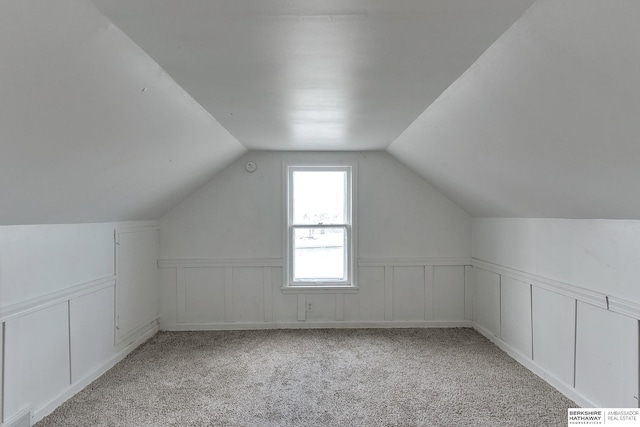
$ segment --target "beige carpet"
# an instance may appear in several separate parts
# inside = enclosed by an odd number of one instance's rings
[[[425,329],[296,330],[159,333],[127,358],[36,425],[40,427],[53,426],[461,426],[525,426],[566,425],[566,409],[576,405],[512,359],[471,328]]]

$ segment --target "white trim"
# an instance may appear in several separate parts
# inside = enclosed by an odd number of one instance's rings
[[[635,302],[598,292],[589,290],[583,287],[573,284],[569,284],[552,279],[518,270],[512,268],[473,258],[472,263],[473,267],[489,271],[531,284],[531,285],[563,295],[598,307],[607,310],[640,320],[640,304]]]
[[[341,322],[345,321],[344,320],[345,308],[345,298],[344,294],[336,294],[335,297],[335,320]]]
[[[472,259],[467,257],[426,257],[422,258],[360,258],[358,261],[358,266],[362,267],[385,266],[464,266],[471,265]]]
[[[272,267],[263,267],[263,320],[266,322],[271,322],[273,317],[273,297],[272,274]]]
[[[233,267],[229,266],[224,267],[224,318],[225,322],[234,322],[234,316],[233,281]],[[188,278],[187,281],[188,284]],[[185,309],[186,312],[186,306]]]
[[[284,242],[283,249],[283,292],[287,287],[297,293],[297,288],[308,286],[320,286],[330,288],[338,287],[339,285],[346,286],[356,289],[358,284],[357,271],[357,259],[358,237],[357,228],[358,214],[357,210],[358,202],[358,170],[357,161],[326,161],[322,162],[284,161],[282,165],[284,214],[283,219]],[[293,257],[293,234],[296,227],[292,224],[293,208],[291,201],[290,193],[293,186],[293,173],[297,170],[305,170],[314,169],[326,171],[340,171],[347,172],[346,204],[345,206],[347,219],[346,224],[334,224],[335,228],[345,228],[347,250],[345,254],[345,265],[348,277],[343,281],[335,281],[317,282],[307,285],[304,281],[294,282],[292,261]],[[297,224],[301,226],[313,227],[313,224]]]
[[[394,279],[394,266],[384,266],[384,317],[385,321],[393,321],[394,313],[393,314]]]
[[[179,266],[176,270],[176,298],[177,322],[182,323],[186,316],[186,286],[188,278],[187,277],[187,269]]]
[[[473,328],[523,366],[542,379],[568,398],[572,400],[581,407],[600,407],[598,405],[580,393],[572,386],[567,384],[550,373],[540,366],[534,361],[512,347],[501,339],[497,337],[490,331],[473,322]]]
[[[17,317],[55,305],[62,302],[71,300],[87,294],[95,292],[108,287],[115,286],[116,276],[107,276],[102,278],[70,287],[57,291],[0,308],[0,322],[4,322],[10,319]]]
[[[237,267],[284,267],[283,258],[236,258],[234,259],[160,259],[158,262],[158,268],[178,268],[182,267],[191,268],[209,268],[230,266]],[[387,266],[467,266],[472,265],[472,259],[467,257],[426,257],[422,258],[359,258],[356,265],[362,267]]]
[[[254,322],[248,323],[244,322],[232,323],[217,322],[207,323],[188,323],[176,324],[176,323],[161,325],[161,330],[168,331],[235,330],[255,330],[278,329],[305,329],[328,328],[420,328],[469,328],[473,327],[473,323],[468,321],[368,321],[362,322],[340,321],[325,321],[321,322],[307,321],[292,321],[290,322],[274,322],[264,323]]]
[[[246,259],[162,259],[158,261],[158,268],[211,268],[232,266],[233,267],[283,267],[283,258],[248,258]]]
[[[29,425],[33,425],[33,408],[29,406],[29,407],[23,409],[10,418],[3,422],[0,416],[0,427],[11,427],[20,420],[22,426],[23,418],[28,417]]]
[[[640,305],[634,302],[610,296],[608,298],[608,306],[609,310],[618,313],[637,319],[640,319]]]
[[[319,286],[309,285],[307,286],[283,286],[279,289],[281,289],[282,293],[289,294],[295,294],[299,293],[308,294],[339,294],[358,293],[360,287],[354,286],[334,286],[336,287],[328,286]]]
[[[608,309],[607,304],[607,296],[602,293],[593,291],[577,286],[541,276],[525,272],[508,267],[473,258],[472,263],[473,266],[481,269],[509,277],[568,297],[591,304],[604,309]]]
[[[156,225],[146,225],[142,226],[134,226],[130,227],[116,228],[114,232],[114,259],[115,263],[114,266],[116,281],[114,300],[114,323],[115,327],[114,342],[115,347],[122,344],[125,341],[130,339],[135,336],[138,332],[144,329],[154,322],[158,323],[158,310],[156,310],[156,315],[155,319],[149,319],[138,324],[122,335],[123,332],[120,327],[119,315],[120,293],[121,286],[120,257],[121,252],[120,245],[120,235],[125,234],[141,233],[146,232],[155,232],[156,243],[159,242],[159,227]],[[156,263],[156,287],[159,279],[157,272],[157,260]]]
[[[33,412],[32,421],[34,424],[54,411],[60,405],[83,389],[121,361],[130,353],[157,333],[159,329],[157,324],[145,332],[139,337],[125,347],[92,372],[72,384],[57,396]]]
[[[120,346],[126,341],[130,340],[136,336],[136,335],[141,333],[151,327],[156,326],[156,328],[159,323],[159,317],[156,318],[137,327],[130,332],[123,336],[116,339],[113,346]],[[116,333],[119,331],[116,327]],[[124,344],[129,346],[129,343]]]
[[[116,234],[123,234],[139,232],[150,231],[155,231],[155,230],[159,231],[159,226],[158,222],[153,224],[143,225],[136,225],[120,227],[116,227],[115,230]]]
[[[475,292],[474,281],[472,272],[473,270],[472,266],[469,265],[464,267],[464,281],[465,315],[465,319],[471,321],[473,320],[473,312],[475,296]]]
[[[341,228],[347,230],[350,226],[350,224],[344,223],[334,223],[336,224],[330,223],[332,224],[295,224],[291,225],[291,229],[322,229]]]
[[[297,299],[297,320],[300,321],[306,321],[306,294],[298,294]]]

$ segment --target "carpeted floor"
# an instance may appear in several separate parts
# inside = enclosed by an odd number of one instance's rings
[[[101,377],[35,426],[427,426],[525,426],[566,425],[567,408],[578,406],[520,365],[471,328],[451,329],[361,329],[241,331],[219,332],[167,332],[158,334]]]

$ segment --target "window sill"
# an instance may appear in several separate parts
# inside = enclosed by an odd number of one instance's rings
[[[354,294],[359,292],[359,288],[355,286],[319,286],[310,285],[306,286],[285,286],[281,287],[282,293],[294,293],[317,294],[337,294],[341,293],[348,294]]]

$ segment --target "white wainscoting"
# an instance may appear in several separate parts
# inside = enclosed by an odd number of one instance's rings
[[[500,337],[500,276],[492,272],[483,270],[476,270],[475,281],[475,294],[473,314],[473,319],[476,324],[488,332],[493,336]]]
[[[583,407],[638,407],[639,377],[639,305],[572,285],[475,259],[473,259],[475,295],[474,316],[475,328],[517,360]]]
[[[30,423],[35,423],[116,364],[158,330],[157,273],[157,227],[144,226],[120,230],[120,248],[114,271],[119,273],[63,289],[0,308],[0,356],[0,378],[1,382],[0,419],[4,427],[23,422],[25,414],[30,414]],[[116,316],[128,319],[132,330],[126,332],[126,336],[116,344]],[[119,285],[121,295],[129,295],[135,301],[141,301],[147,308],[140,309],[138,304],[117,304],[116,293]],[[133,239],[121,238],[125,235]]]
[[[116,258],[116,327],[115,343],[119,344],[134,337],[151,322],[158,318],[159,306],[158,279],[158,271],[157,267],[159,246],[159,230],[157,226],[120,228],[115,230]]]
[[[5,343],[4,337],[5,323],[0,321],[0,424],[2,424],[2,415],[4,412],[4,365],[5,367],[4,360],[4,341]]]
[[[333,293],[329,291],[301,293],[283,293],[282,258],[213,260],[192,259],[159,261],[161,290],[161,328],[167,330],[268,328],[355,327],[466,326],[470,326],[472,310],[471,281],[466,279],[466,266],[470,266],[470,259],[458,258],[384,259],[360,259],[358,270],[359,290],[352,293]]]
[[[532,285],[533,358],[540,367],[568,386],[574,387],[574,375],[576,320],[576,300],[572,298]]]
[[[71,362],[71,383],[76,382],[89,375],[96,366],[102,366],[113,353],[114,331],[113,323],[115,307],[111,303],[114,299],[114,287],[110,287],[71,299],[69,303],[69,326]]]
[[[31,422],[35,423],[109,369],[157,331],[157,321],[152,322],[128,345],[114,346],[114,297],[116,280],[115,276],[110,276],[46,296],[3,308],[0,312],[0,317],[4,338],[4,357],[2,373],[4,381],[2,405],[2,425],[9,425],[26,410],[31,410]]]
[[[70,385],[70,370],[68,302],[63,302],[8,320],[5,326],[5,394],[4,409],[7,416],[11,417],[26,407],[33,406],[36,410],[54,400],[60,392]]]
[[[500,337],[521,353],[526,357],[531,359],[533,346],[532,329],[531,285],[509,277],[503,276],[500,280]]]
[[[576,330],[575,388],[583,394],[590,397],[602,407],[638,407],[638,320],[613,312],[604,310],[583,302],[577,301]]]

